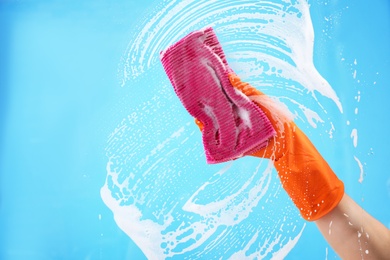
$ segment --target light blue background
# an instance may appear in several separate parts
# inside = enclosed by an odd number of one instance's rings
[[[154,5],[152,1],[115,1],[102,0],[68,1],[4,1],[0,2],[0,187],[0,259],[143,259],[142,253],[134,244],[116,225],[111,212],[103,203],[100,196],[100,189],[105,180],[107,159],[104,150],[108,136],[119,119],[112,113],[116,98],[127,90],[121,88],[118,76],[118,65],[135,28]],[[339,142],[340,152],[326,151],[326,144],[319,139],[316,144],[335,171],[345,183],[347,192],[370,213],[384,224],[390,227],[390,173],[388,122],[390,107],[388,99],[390,76],[390,6],[387,0],[351,1],[329,1],[326,9],[321,1],[311,1],[311,13],[316,36],[315,41],[315,64],[322,76],[327,79],[339,96],[344,106],[344,115],[335,113],[333,120],[340,120],[346,128],[337,130],[345,133],[332,141]],[[327,246],[313,223],[306,226],[303,236],[287,259],[325,259]],[[363,183],[359,184],[359,169],[355,161],[350,159],[355,154],[364,164],[365,175]],[[357,128],[359,132],[358,147],[354,149],[350,135],[352,128]],[[336,18],[331,29],[323,17],[330,15]],[[336,259],[335,255],[329,248],[328,259]],[[361,91],[361,99],[358,104],[354,97]],[[356,80],[352,77],[355,68],[357,72]],[[346,123],[347,119],[352,123],[349,127]],[[358,65],[352,65],[356,58]],[[360,112],[355,115],[356,106]]]

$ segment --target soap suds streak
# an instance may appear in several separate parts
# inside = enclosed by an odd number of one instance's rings
[[[169,2],[170,7],[159,12],[145,25],[145,29],[138,33],[136,38],[129,48],[124,58],[123,83],[135,77],[158,62],[158,53],[190,32],[206,26],[213,26],[216,30],[225,47],[231,44],[244,46],[246,51],[253,51],[264,56],[267,61],[271,57],[277,58],[276,63],[270,62],[270,65],[277,65],[285,78],[295,79],[302,84],[304,88],[313,93],[317,91],[321,94],[333,100],[338,107],[342,111],[341,103],[332,88],[318,73],[313,64],[313,51],[314,34],[310,18],[309,7],[306,1],[293,1],[294,5],[288,1],[279,2],[269,1],[225,1],[221,3],[204,0],[202,1],[189,0],[185,1],[175,1]]]
[[[106,152],[108,158],[106,183],[101,190],[102,199],[113,212],[116,223],[140,248],[148,259],[208,259],[217,258],[244,259],[283,259],[296,244],[304,229],[304,224],[294,206],[286,203],[288,199],[282,190],[280,183],[268,161],[248,157],[224,164],[210,166],[205,164],[200,134],[176,98],[159,62],[159,52],[194,30],[212,26],[216,31],[230,65],[240,76],[275,99],[282,99],[299,119],[308,122],[314,128],[321,124],[328,124],[334,130],[333,124],[327,120],[323,102],[328,102],[342,112],[342,106],[335,92],[325,79],[318,73],[313,64],[313,49],[314,35],[309,10],[309,4],[305,1],[236,1],[181,0],[177,1],[162,1],[135,34],[129,45],[121,65],[122,86],[135,90],[140,86],[146,91],[156,93],[153,97],[140,95],[136,103],[130,106],[128,113],[108,138]],[[239,113],[245,120],[245,110]],[[309,106],[304,100],[313,99]]]
[[[364,178],[364,169],[362,164],[360,160],[355,156],[354,157],[354,158],[358,165],[360,172],[359,179],[357,180],[361,183],[363,182]]]
[[[356,148],[358,144],[358,135],[357,130],[356,128],[352,130],[350,137],[352,138],[353,142],[353,146]]]

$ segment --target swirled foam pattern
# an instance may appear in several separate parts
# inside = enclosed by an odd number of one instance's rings
[[[327,128],[334,129],[334,125],[327,116],[327,107],[333,106],[342,114],[342,105],[333,89],[317,71],[313,63],[314,33],[307,1],[286,1],[280,0],[258,1],[248,0],[244,1],[230,0],[223,1],[195,0],[178,1],[162,1],[155,10],[150,13],[129,44],[120,68],[122,86],[131,90],[131,94],[124,99],[126,111],[117,111],[125,115],[109,137],[107,143],[107,180],[101,191],[102,199],[113,212],[116,223],[141,249],[147,258],[154,259],[169,258],[180,259],[228,259],[283,259],[295,245],[304,229],[304,223],[281,187],[275,171],[267,160],[246,157],[233,162],[216,165],[206,165],[199,131],[178,100],[159,62],[159,52],[192,31],[208,26],[214,27],[230,65],[242,79],[249,82],[269,95],[285,103],[301,124],[314,131],[322,132]]]

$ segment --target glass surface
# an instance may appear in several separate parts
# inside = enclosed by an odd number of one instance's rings
[[[5,0],[0,4],[0,259],[147,259],[172,258],[301,259],[339,259],[321,235],[314,224],[303,220],[281,186],[276,173],[267,160],[247,157],[228,163],[213,165],[206,164],[199,130],[176,96],[159,60],[159,53],[191,31],[213,26],[226,54],[229,64],[241,77],[269,95],[280,99],[296,116],[296,122],[306,133],[345,185],[347,193],[373,216],[390,228],[390,180],[387,148],[390,142],[387,132],[390,104],[387,100],[390,63],[390,8],[387,0],[359,1],[280,1],[220,1],[196,0],[168,1],[130,1],[87,0],[81,1]]]

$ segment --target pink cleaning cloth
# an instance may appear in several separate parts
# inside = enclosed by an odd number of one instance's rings
[[[233,72],[228,65],[221,46],[211,26],[202,30],[192,32],[171,46],[160,54],[161,61],[177,95],[188,112],[203,124],[202,137],[207,163],[211,164],[229,161],[252,153],[266,146],[269,139],[277,133],[262,110],[246,96],[232,86],[227,75]]]

